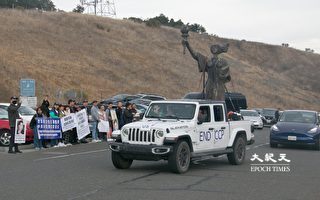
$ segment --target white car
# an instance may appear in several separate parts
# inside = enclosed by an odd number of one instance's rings
[[[24,121],[29,122],[30,122],[32,118],[36,112],[35,110],[28,106],[22,105],[21,106],[18,111],[19,111],[20,116]],[[8,109],[6,108],[8,108],[10,104],[8,103],[0,103],[0,108],[2,108],[6,110]]]
[[[255,128],[262,129],[263,129],[263,122],[260,115],[259,114],[256,110],[240,110],[240,112],[244,120],[246,120],[251,121]]]

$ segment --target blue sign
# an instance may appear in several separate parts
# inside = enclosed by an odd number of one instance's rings
[[[37,118],[37,129],[39,137],[39,139],[61,139],[62,137],[60,119],[58,118]]]
[[[21,79],[20,82],[20,96],[33,97],[35,96],[35,80],[33,79]]]

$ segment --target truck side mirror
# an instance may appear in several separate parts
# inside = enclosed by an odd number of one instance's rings
[[[198,120],[197,124],[200,125],[204,122],[200,120]]]

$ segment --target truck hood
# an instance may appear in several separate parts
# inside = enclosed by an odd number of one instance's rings
[[[191,121],[179,120],[153,120],[149,121],[144,121],[134,122],[126,125],[122,128],[138,128],[141,130],[145,130],[160,129],[164,130],[168,129],[171,131],[177,130],[180,129],[187,129],[191,127],[192,126],[192,122]]]

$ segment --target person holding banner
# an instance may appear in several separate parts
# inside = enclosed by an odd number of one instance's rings
[[[54,103],[54,107],[49,111],[50,118],[59,118],[59,105],[58,103]],[[50,146],[53,147],[58,147],[58,140],[56,139],[51,139],[50,142]]]
[[[34,148],[37,150],[41,150],[42,146],[42,143],[40,139],[39,138],[38,132],[37,129],[37,120],[35,119],[39,118],[43,118],[43,115],[41,107],[39,107],[36,109],[36,113],[31,120],[30,124],[30,128],[33,130],[34,140]]]
[[[21,100],[19,100],[17,96],[13,96],[12,98],[11,96],[11,101],[9,106],[8,109],[8,113],[10,128],[10,132],[11,136],[10,140],[9,149],[8,153],[23,153],[18,149],[18,145],[19,144],[15,143],[15,138],[16,120],[21,118],[20,117],[18,110],[20,108],[21,104]],[[16,150],[14,151],[13,152],[13,147]],[[19,101],[19,103],[18,104],[18,99]]]

